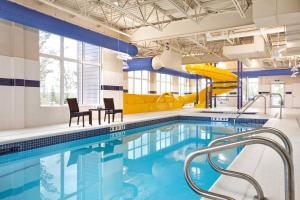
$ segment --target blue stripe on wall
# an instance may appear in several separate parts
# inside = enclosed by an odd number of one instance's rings
[[[252,78],[262,76],[270,76],[287,75],[291,75],[292,73],[290,69],[274,69],[270,70],[264,70],[248,71],[243,71],[242,74],[243,77],[248,77]],[[237,73],[235,72],[234,72],[235,74]]]
[[[17,86],[34,87],[40,87],[40,81],[36,80],[32,80],[18,79],[2,78],[0,78],[0,86]]]
[[[40,87],[40,81],[36,80],[31,80],[19,79],[1,78],[0,79],[0,86],[17,86],[34,87]],[[119,91],[123,91],[123,86],[104,85],[103,85],[101,85],[101,90],[106,90]]]
[[[21,24],[27,26],[67,37],[77,40],[92,44],[106,48],[120,52],[126,53],[132,56],[136,55],[138,51],[137,47],[125,42],[112,37],[101,34],[61,20],[47,15],[28,8],[6,0],[0,0],[0,18],[1,18]]]
[[[123,86],[119,86],[105,85],[101,85],[101,90],[106,90],[119,91],[123,91]]]

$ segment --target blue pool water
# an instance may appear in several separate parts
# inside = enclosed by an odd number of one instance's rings
[[[134,200],[199,200],[199,196],[190,189],[184,180],[183,167],[185,158],[188,154],[196,149],[206,147],[212,139],[239,131],[250,129],[260,125],[238,125],[234,128],[230,123],[222,122],[177,121],[99,136],[46,147],[18,153],[0,156],[0,199],[15,200],[33,200],[37,199],[48,200]],[[220,175],[210,168],[205,157],[199,157],[192,163],[191,170],[194,181],[204,189],[209,189]],[[214,155],[213,159],[223,167],[227,167],[239,153],[242,148],[237,148]]]

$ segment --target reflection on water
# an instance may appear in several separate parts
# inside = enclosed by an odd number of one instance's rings
[[[207,146],[212,139],[237,131],[227,124],[198,123],[174,123],[158,128],[146,130],[138,133],[127,131],[123,137],[111,139],[96,138],[67,143],[63,147],[58,145],[21,153],[0,157],[0,199],[19,200],[52,199],[101,200],[128,200],[132,199],[139,200],[145,199],[150,200],[166,200],[199,199],[195,193],[189,189],[184,179],[183,168],[184,159],[192,151]],[[200,157],[195,159],[191,166],[192,177],[197,184],[203,188],[208,189],[219,175],[209,167],[206,157]],[[223,167],[227,167],[239,152],[240,148],[213,154],[213,159]],[[238,127],[239,131],[246,129]]]

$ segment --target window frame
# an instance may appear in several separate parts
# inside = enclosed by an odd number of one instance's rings
[[[129,71],[128,74],[128,93],[133,94],[148,94],[150,90],[150,72],[146,70],[139,70],[137,71]],[[136,89],[136,82],[139,81],[140,81],[140,91],[142,92],[137,92]],[[143,93],[144,83],[142,82],[147,81],[147,89],[146,93]],[[143,72],[147,72],[147,78],[144,78],[143,76]],[[136,73],[140,73],[140,77],[138,77],[137,78]],[[130,84],[130,79],[132,79],[132,86]],[[130,73],[132,73],[132,77],[131,75]],[[132,91],[131,90],[132,87]]]
[[[60,47],[59,48],[60,50],[59,55],[53,55],[45,53],[42,53],[40,47],[39,50],[39,64],[41,68],[40,57],[51,59],[55,59],[59,62],[60,72],[60,96],[59,94],[60,99],[58,104],[42,104],[41,99],[40,102],[40,106],[43,107],[47,107],[64,106],[66,105],[65,100],[65,77],[64,79],[65,73],[65,62],[68,62],[75,63],[80,66],[78,69],[82,68],[81,69],[81,74],[78,74],[77,78],[79,81],[79,76],[81,75],[81,79],[82,81],[80,84],[78,80],[78,86],[81,85],[81,98],[80,95],[80,87],[77,88],[77,95],[78,103],[83,106],[87,105],[91,105],[90,104],[86,104],[83,100],[84,100],[84,83],[83,79],[84,71],[84,66],[87,65],[96,66],[99,68],[98,73],[99,81],[98,79],[99,84],[98,89],[99,95],[98,93],[99,97],[97,104],[101,104],[102,96],[101,88],[102,78],[102,72],[103,68],[102,63],[102,49],[100,46],[96,46],[99,48],[99,63],[91,62],[87,61],[84,59],[86,47],[86,43],[66,37],[51,33],[44,31],[39,30],[39,41],[40,39],[41,32],[44,32],[58,36],[60,38],[59,43],[60,41]],[[65,38],[70,39],[76,41],[78,46],[79,44],[80,46],[80,50],[78,53],[78,59],[71,58],[67,57],[65,57],[65,53],[64,44]],[[95,46],[97,45],[89,44]],[[40,95],[41,97],[41,93],[40,91]]]
[[[183,77],[179,77],[178,82],[179,80],[179,95],[184,95],[190,92],[189,81],[191,81],[187,78]]]
[[[158,94],[162,94],[168,92],[172,92],[173,87],[172,86],[173,79],[172,75],[160,73],[156,73],[156,93]],[[164,89],[162,93],[162,83],[164,83],[165,88]],[[165,80],[162,80],[162,75],[166,77]],[[168,86],[170,87],[170,91],[167,91]],[[168,77],[170,78],[167,78]]]

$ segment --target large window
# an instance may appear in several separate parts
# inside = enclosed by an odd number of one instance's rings
[[[77,98],[80,104],[100,104],[100,81],[101,59],[101,51],[100,47],[84,43],[78,41],[42,31],[39,34],[40,58],[40,74],[41,86],[40,91],[41,105],[57,105],[66,103],[66,98]]]
[[[156,76],[156,82],[157,94],[162,94],[166,92],[172,92],[171,89],[172,89],[171,84],[172,84],[171,80],[171,76],[169,75],[157,73]]]
[[[258,94],[259,84],[259,79],[257,78],[246,78],[244,79],[243,80],[243,97],[244,101],[248,101]]]
[[[189,89],[189,79],[181,77],[179,77],[179,95],[183,95],[190,92]]]
[[[128,73],[128,93],[137,94],[148,94],[149,90],[150,77],[150,73],[147,71],[131,71],[129,72]]]

